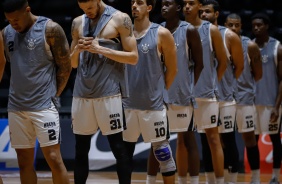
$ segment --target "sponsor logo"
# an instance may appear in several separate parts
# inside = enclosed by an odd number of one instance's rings
[[[187,114],[177,114],[177,118],[186,118],[187,116]]]
[[[114,114],[110,114],[109,117],[110,119],[120,117],[120,114],[118,113]]]
[[[54,122],[46,122],[48,123],[44,123],[44,128],[50,128],[56,126],[56,123]]]
[[[165,124],[164,121],[158,121],[160,122],[156,122],[155,121],[154,126],[163,126]]]

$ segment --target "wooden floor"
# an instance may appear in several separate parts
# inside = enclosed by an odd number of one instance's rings
[[[91,172],[87,181],[87,184],[118,184],[117,177],[115,173],[116,172]],[[0,171],[0,175],[2,176],[4,184],[18,184],[20,183],[19,174],[18,172],[6,172]],[[51,173],[49,172],[37,172],[38,174],[38,180],[39,180],[38,184],[52,184]],[[132,176],[132,184],[145,184],[146,177],[146,173],[140,172],[134,172]],[[248,174],[239,174],[238,177],[238,183],[240,184],[249,183],[250,181],[250,175]],[[261,177],[261,183],[263,184],[267,184],[272,176],[269,174],[262,174]],[[204,173],[203,175],[201,172],[200,177],[200,183],[205,183]],[[73,180],[73,173],[69,172],[70,179],[72,184],[74,183]],[[160,173],[157,178],[157,183],[162,183],[161,177]],[[282,181],[282,176],[280,176],[280,181]]]

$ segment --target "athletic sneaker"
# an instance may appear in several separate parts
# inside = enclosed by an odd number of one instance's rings
[[[275,177],[274,177],[270,180],[269,184],[279,184],[279,182],[277,178]]]

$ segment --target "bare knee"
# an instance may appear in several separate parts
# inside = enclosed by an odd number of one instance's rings
[[[217,148],[222,146],[221,144],[220,137],[218,132],[218,128],[216,127],[214,128],[206,129],[205,132],[206,130],[206,134],[209,145],[211,150],[214,148]]]
[[[59,146],[55,146],[57,145],[53,146],[50,146],[42,148],[43,153],[46,160],[48,164],[52,171],[53,170],[61,170],[64,166],[60,151]]]

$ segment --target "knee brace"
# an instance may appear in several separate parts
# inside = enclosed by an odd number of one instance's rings
[[[170,176],[175,174],[176,169],[176,165],[172,155],[171,149],[169,144],[168,140],[164,140],[164,141],[152,143],[153,151],[154,154],[156,158],[160,165],[160,172],[161,172],[163,176]]]

